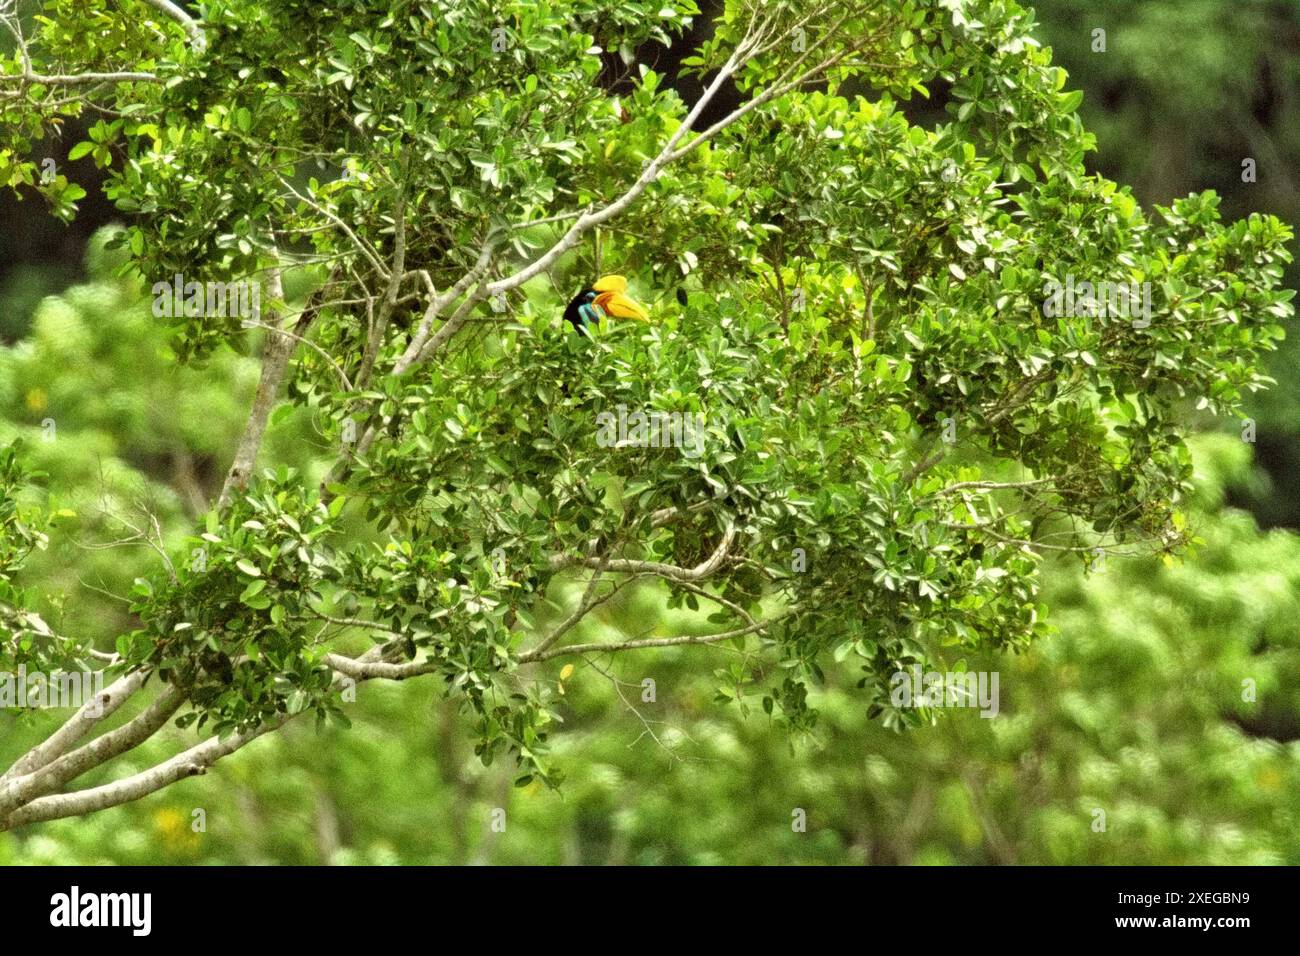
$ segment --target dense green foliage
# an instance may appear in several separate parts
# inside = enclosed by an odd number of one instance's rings
[[[31,440],[4,462],[1,664],[51,668],[81,663],[93,645],[183,694],[177,723],[86,784],[150,768],[209,728],[226,740],[311,710],[321,734],[293,723],[196,781],[152,798],[152,818],[128,805],[0,847],[46,859],[703,861],[1294,862],[1295,749],[1247,740],[1223,715],[1251,726],[1294,720],[1296,541],[1220,509],[1225,476],[1244,473],[1247,448],[1233,439],[1186,441],[1196,409],[1236,424],[1292,309],[1280,287],[1291,231],[1270,215],[1222,224],[1213,192],[1143,211],[1127,189],[1085,171],[1079,100],[1015,3],[902,0],[885,4],[726,5],[689,70],[729,72],[752,105],[694,141],[679,94],[645,65],[620,97],[598,84],[603,62],[590,51],[675,42],[695,4],[334,4],[223,0],[205,8],[206,43],[158,42],[141,4],[96,4],[79,20],[56,2],[29,55],[87,70],[149,69],[157,78],[95,89],[127,115],[101,121],[68,153],[110,169],[108,191],[130,223],[110,250],[93,249],[92,282],[41,304],[29,340],[0,356],[2,428]],[[245,332],[237,315],[181,315],[165,330],[143,294],[177,272],[201,282],[271,274],[263,321],[303,335],[259,459],[275,469],[221,484],[259,374],[250,341],[271,368],[275,332]],[[1003,671],[998,719],[896,706],[889,677],[910,667]],[[576,339],[558,317],[571,292],[611,266],[648,294],[655,322]],[[704,416],[702,449],[607,446],[597,416],[619,407]],[[1044,314],[1045,281],[1151,283],[1152,322],[1090,311]],[[47,123],[85,108],[34,85],[0,127],[9,183],[36,186],[36,165],[21,158]],[[433,679],[340,698],[341,653],[370,640]],[[947,118],[927,129],[901,105],[942,86],[952,97]],[[51,730],[43,716],[7,733],[3,755],[16,757]],[[685,636],[675,647],[573,653],[573,646]],[[72,214],[76,185],[44,185],[57,215]],[[627,212],[596,224],[585,217],[628,194]],[[813,90],[786,81],[825,56]],[[17,556],[45,542],[51,540],[15,584]],[[492,807],[509,807],[506,834],[486,829]],[[194,806],[209,812],[210,833],[189,831]],[[1242,701],[1245,678],[1258,685],[1261,705]]]
[[[482,768],[466,741],[464,721],[425,684],[366,688],[348,709],[352,730],[285,729],[199,780],[95,817],[42,825],[0,841],[5,862],[819,862],[1294,863],[1300,759],[1295,746],[1247,737],[1235,723],[1284,731],[1300,710],[1295,677],[1300,661],[1292,624],[1300,610],[1300,542],[1285,532],[1261,534],[1241,512],[1222,512],[1222,488],[1248,464],[1249,446],[1234,439],[1205,437],[1194,442],[1199,492],[1189,504],[1192,526],[1204,541],[1187,562],[1167,566],[1155,559],[1109,560],[1104,573],[1086,577],[1070,562],[1050,565],[1047,597],[1056,631],[1028,655],[978,657],[970,666],[1000,669],[1005,698],[997,720],[957,710],[936,725],[897,735],[868,723],[851,666],[834,665],[812,698],[823,719],[812,736],[792,738],[761,715],[717,707],[715,669],[726,669],[735,652],[686,648],[636,661],[614,685],[605,659],[581,666],[565,684],[556,758],[569,772],[560,794],[511,787],[508,768]],[[117,301],[116,284],[100,280],[68,297],[116,307],[82,314],[107,367],[158,348],[144,302]],[[657,591],[645,589],[601,608],[578,634],[585,641],[613,632],[677,633],[704,625],[692,611],[667,609]],[[125,590],[147,547],[69,554],[81,571],[110,590]],[[99,512],[74,465],[41,457],[56,497],[78,501],[78,536],[94,529]],[[6,754],[38,739],[53,717],[21,721],[3,716]],[[8,352],[0,365],[6,383],[46,356],[47,344],[25,355]],[[159,760],[185,738],[174,730],[143,749],[141,765]],[[286,451],[311,430],[286,420],[268,437]],[[24,418],[23,392],[6,387],[4,418]],[[210,427],[239,420],[237,401],[204,420]],[[791,832],[790,813],[799,806],[809,811],[808,833]],[[507,833],[490,832],[493,808],[508,809]],[[642,703],[640,679],[655,678],[659,700]],[[1241,702],[1244,678],[1258,682],[1259,704]],[[1110,815],[1106,834],[1088,829],[1098,806]],[[195,807],[207,811],[207,833],[190,830]],[[149,391],[148,380],[132,378],[123,400]],[[180,507],[166,523],[179,537],[187,525]],[[111,635],[111,616],[93,630]],[[135,457],[126,434],[121,452]]]
[[[1224,215],[1233,217],[1266,208],[1290,223],[1300,218],[1300,183],[1294,174],[1300,155],[1300,57],[1300,12],[1293,2],[1202,0],[1055,0],[1041,9],[1041,39],[1052,45],[1055,61],[1069,70],[1072,81],[1088,91],[1079,112],[1100,146],[1088,164],[1111,178],[1131,185],[1144,202],[1168,202],[1191,191],[1212,187],[1222,196]],[[1300,527],[1300,342],[1292,335],[1268,361],[1268,370],[1277,383],[1247,400],[1246,411],[1259,425],[1257,448],[1266,467],[1244,477],[1237,493],[1266,524]],[[1106,51],[1094,51],[1093,30],[1107,30]],[[1300,272],[1292,263],[1285,276],[1289,287],[1300,283]]]

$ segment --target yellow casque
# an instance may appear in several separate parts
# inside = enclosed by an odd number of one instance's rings
[[[642,306],[625,294],[629,281],[622,275],[606,275],[597,280],[592,287],[598,293],[594,301],[607,315],[619,318],[630,318],[642,321],[649,321],[650,315]]]

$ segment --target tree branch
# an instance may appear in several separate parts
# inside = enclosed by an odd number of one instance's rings
[[[313,310],[309,308],[302,312],[292,334],[277,331],[268,333],[263,350],[261,375],[247,422],[233,461],[222,488],[218,504],[219,509],[227,507],[236,492],[245,488],[254,468],[270,413],[277,400],[279,388],[298,339],[313,321]],[[282,301],[283,295],[280,267],[275,267],[269,273],[269,290],[273,301]],[[274,312],[270,325],[277,325]]]
[[[39,770],[12,780],[0,788],[0,819],[10,810],[31,800],[34,796],[56,790],[65,783],[143,743],[164,726],[186,700],[185,688],[170,684],[167,689],[150,704],[146,710],[122,726],[53,761]]]
[[[617,573],[640,573],[651,574],[677,581],[695,582],[708,577],[720,567],[730,550],[736,535],[734,524],[728,522],[723,538],[711,556],[693,568],[685,568],[665,563],[638,560],[593,558],[581,559],[560,555],[552,557],[550,562],[553,569],[580,566],[596,569],[604,569]]]
[[[178,23],[187,34],[196,48],[201,51],[206,47],[206,35],[199,23],[185,11],[170,0],[142,0],[148,5]]]
[[[137,800],[180,780],[205,773],[218,760],[238,750],[260,736],[280,727],[294,715],[285,713],[243,734],[234,734],[224,740],[213,737],[150,769],[115,782],[85,790],[41,797],[14,811],[6,818],[0,819],[0,831],[19,826],[71,816],[79,816]]]
[[[582,654],[596,652],[616,652],[628,650],[685,645],[709,644],[742,636],[765,629],[785,615],[733,630],[709,635],[690,635],[667,638],[648,639],[617,642],[598,642],[572,645],[528,652],[519,657],[520,663],[543,661],[557,656]]]
[[[143,685],[147,677],[147,672],[137,671],[122,677],[106,688],[93,699],[85,704],[62,725],[57,731],[18,760],[0,778],[1,782],[32,773],[44,767],[67,752],[76,742],[82,738],[98,723],[112,714]]]

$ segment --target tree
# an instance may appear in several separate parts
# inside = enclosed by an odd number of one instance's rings
[[[1088,167],[1130,185],[1144,202],[1168,202],[1194,188],[1213,188],[1221,196],[1225,217],[1265,209],[1293,223],[1300,207],[1300,191],[1292,175],[1300,149],[1296,106],[1289,94],[1300,75],[1300,15],[1296,6],[1257,0],[1227,6],[1215,0],[1155,0],[1136,5],[1115,0],[1061,0],[1043,10],[1041,38],[1053,47],[1055,61],[1069,70],[1072,82],[1089,90],[1080,114],[1100,144]],[[1268,526],[1300,527],[1300,492],[1293,477],[1300,474],[1300,402],[1300,352],[1293,337],[1268,358],[1265,369],[1279,383],[1246,402],[1246,413],[1258,423],[1254,455],[1260,471],[1233,491]],[[1104,27],[1111,40],[1103,56],[1094,51],[1093,30]],[[1300,276],[1293,263],[1283,278],[1294,289]]]
[[[176,356],[192,364],[217,361],[261,333],[260,379],[223,483],[178,556],[141,525],[159,563],[133,590],[132,621],[109,650],[92,647],[20,586],[22,560],[50,535],[51,509],[32,504],[21,453],[0,461],[0,662],[33,670],[103,667],[114,682],[0,777],[0,829],[124,804],[198,772],[306,711],[335,722],[356,682],[433,676],[477,720],[480,758],[513,757],[522,784],[560,779],[545,754],[563,660],[723,642],[742,652],[720,675],[719,696],[798,729],[816,720],[805,695],[828,655],[859,664],[863,706],[890,728],[933,717],[890,700],[891,675],[974,652],[1025,648],[1041,630],[1038,553],[1177,552],[1189,537],[1180,505],[1191,487],[1181,414],[1190,402],[1226,417],[1267,380],[1256,368],[1292,310],[1279,284],[1291,231],[1271,216],[1221,224],[1214,194],[1193,195],[1147,217],[1128,192],[1082,168],[1092,142],[1073,113],[1081,99],[1031,36],[1032,17],[1014,2],[726,3],[685,67],[704,89],[690,105],[645,62],[692,24],[695,3],[414,3],[317,5],[289,0],[215,0],[201,23],[167,0],[116,4],[54,2],[34,25],[8,6],[14,55],[0,62],[0,183],[42,191],[57,215],[72,216],[81,188],[26,159],[40,134],[90,110],[102,116],[67,156],[109,169],[107,191],[131,222],[120,241],[126,269],[173,319]],[[676,605],[714,607],[709,632],[575,643],[574,628],[621,589],[663,587]],[[580,338],[559,317],[571,294],[612,270],[652,297],[653,325],[611,324]],[[258,460],[270,416],[286,406],[309,410],[328,438],[334,460],[322,474]],[[213,734],[152,767],[82,790],[76,779],[139,746],[172,720]],[[951,118],[931,130],[912,124],[898,101],[947,90]]]
[[[1240,480],[1251,450],[1237,435],[1194,435],[1189,439],[1197,479],[1187,518],[1203,544],[1171,568],[1152,556],[1104,562],[1104,573],[1087,576],[1070,554],[1044,562],[1041,575],[1054,633],[1012,661],[990,652],[968,657],[969,669],[1001,671],[1001,707],[994,721],[960,709],[935,726],[900,735],[866,720],[853,661],[827,662],[825,685],[809,688],[820,719],[810,734],[790,735],[762,715],[712,705],[719,682],[691,645],[641,655],[614,668],[599,654],[579,662],[556,703],[566,730],[553,740],[552,759],[566,769],[562,800],[535,784],[510,792],[509,766],[479,767],[462,720],[428,681],[370,684],[347,709],[351,730],[292,725],[205,774],[111,811],[27,827],[0,837],[0,862],[87,864],[267,863],[668,862],[1256,863],[1295,860],[1300,756],[1281,744],[1296,735],[1300,656],[1293,640],[1300,547],[1294,535],[1258,533],[1244,514],[1222,510],[1223,486]],[[118,599],[158,555],[140,542],[106,548],[75,545],[135,535],[105,509],[143,526],[135,501],[147,500],[168,547],[179,553],[190,522],[188,484],[174,463],[182,451],[194,457],[200,482],[213,480],[209,454],[232,444],[257,378],[256,360],[234,355],[205,371],[164,366],[166,332],[131,282],[110,278],[97,239],[91,247],[90,281],[42,304],[28,340],[0,351],[0,443],[40,388],[60,411],[58,442],[32,442],[25,457],[48,474],[42,488],[76,513],[23,573],[36,582],[86,581],[95,587],[67,606],[66,631],[108,636],[131,623]],[[617,632],[701,632],[703,611],[665,610],[662,591],[629,586],[574,627],[573,640],[588,643]],[[58,711],[0,714],[0,763],[21,754],[56,725]],[[267,429],[267,454],[299,463],[314,433],[307,415],[294,415]],[[137,768],[158,762],[182,747],[190,731],[168,727],[128,757]],[[807,833],[791,832],[792,808],[807,812]],[[509,815],[506,834],[487,826],[498,807]],[[84,777],[91,784],[111,780],[111,764]],[[1107,812],[1106,832],[1091,829],[1096,808]],[[116,383],[111,404],[98,400],[108,382]],[[136,375],[142,355],[159,363]],[[200,807],[207,832],[192,832]],[[176,409],[159,396],[184,396]]]

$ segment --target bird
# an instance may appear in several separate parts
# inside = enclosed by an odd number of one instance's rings
[[[599,323],[602,316],[635,319],[639,321],[649,321],[650,315],[642,306],[626,295],[628,280],[620,275],[604,275],[591,286],[583,289],[569,302],[564,312],[564,317],[580,335],[589,336],[588,326]]]

